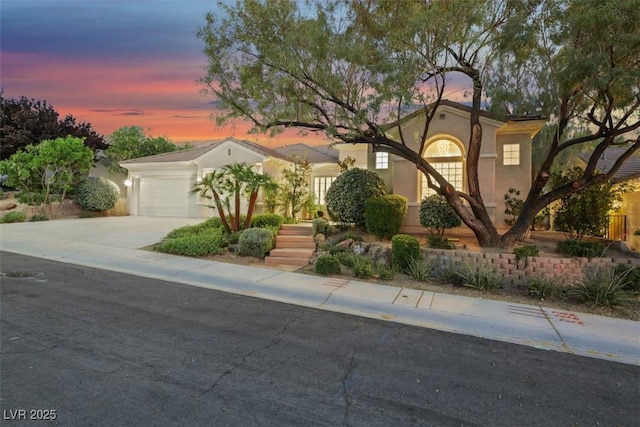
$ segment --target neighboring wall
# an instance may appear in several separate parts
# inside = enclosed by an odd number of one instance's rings
[[[585,268],[613,268],[619,264],[634,264],[640,267],[640,261],[610,258],[566,258],[542,257],[529,257],[525,260],[516,261],[516,254],[498,253],[480,253],[461,251],[422,249],[423,255],[430,257],[436,257],[442,262],[460,262],[475,263],[482,262],[494,266],[499,274],[506,283],[525,285],[530,278],[536,276],[551,278],[564,279],[567,284],[581,278]]]

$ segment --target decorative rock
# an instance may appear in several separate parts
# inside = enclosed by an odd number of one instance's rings
[[[0,204],[0,211],[4,211],[11,210],[17,208],[17,204],[13,203],[4,203]]]
[[[346,251],[349,250],[354,241],[352,240],[354,239],[347,239],[345,240],[340,242],[336,244],[336,248],[337,248],[340,250]]]

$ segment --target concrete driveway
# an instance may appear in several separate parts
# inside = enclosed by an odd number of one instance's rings
[[[43,249],[64,252],[73,246],[82,245],[91,245],[102,246],[105,250],[114,249],[138,249],[158,242],[170,231],[181,226],[199,224],[203,219],[165,217],[122,216],[122,217],[89,218],[85,219],[67,219],[51,221],[5,224],[0,227],[0,249],[7,251],[33,255],[42,254]]]

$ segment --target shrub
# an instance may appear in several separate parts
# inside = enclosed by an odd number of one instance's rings
[[[562,254],[569,256],[593,258],[594,257],[601,257],[604,253],[606,248],[604,244],[597,242],[583,241],[570,239],[557,242],[557,251]]]
[[[406,271],[409,276],[416,280],[421,281],[427,281],[430,279],[434,266],[433,261],[420,258],[416,259],[410,259],[407,266]]]
[[[251,227],[258,228],[262,228],[275,227],[279,229],[283,223],[285,219],[283,215],[272,213],[262,214],[254,215],[251,220]]]
[[[31,217],[29,221],[32,222],[48,221],[49,219],[50,218],[46,215],[40,214],[36,214]]]
[[[420,206],[420,224],[425,227],[429,228],[432,233],[441,236],[443,235],[445,229],[459,226],[462,224],[461,220],[453,208],[449,204],[443,196],[437,195],[432,195],[423,199]]]
[[[379,279],[384,280],[392,280],[395,276],[395,270],[389,266],[383,261],[379,261],[376,265],[376,269],[378,276]]]
[[[498,274],[495,268],[483,262],[471,263],[458,263],[455,274],[462,278],[465,286],[484,291],[490,291],[500,287],[500,282]]]
[[[420,245],[418,240],[411,236],[404,234],[397,234],[391,238],[392,244],[392,261],[394,268],[400,271],[406,271],[411,260],[418,259],[420,258]]]
[[[355,242],[363,242],[364,240],[363,236],[359,234],[357,234],[351,231],[349,231],[345,234],[344,239],[344,240],[348,239],[352,239]]]
[[[179,255],[191,256],[195,257],[221,253],[225,250],[223,248],[224,240],[221,229],[210,229],[209,231],[196,234],[184,235],[180,237],[166,239],[154,247],[157,251]]]
[[[635,231],[634,234],[635,235],[636,235],[640,236],[640,229],[639,229]]]
[[[4,217],[0,218],[0,223],[12,223],[23,222],[26,220],[26,216],[24,212],[14,211],[7,213]]]
[[[317,260],[315,264],[315,272],[322,275],[339,274],[341,270],[340,267],[340,263],[336,257],[332,255],[328,254],[322,254]]]
[[[238,254],[242,255],[246,255],[263,258],[274,246],[274,235],[272,231],[264,228],[249,228],[242,232],[238,241]]]
[[[183,226],[173,230],[167,234],[166,238],[177,238],[192,235],[196,235],[213,230],[218,229],[222,227],[221,223],[218,218],[215,218],[219,221],[213,221],[210,219],[199,224]]]
[[[561,279],[556,277],[552,278],[548,278],[540,276],[534,276],[529,279],[527,286],[527,290],[528,294],[542,300],[561,300],[566,298],[568,289],[563,283]]]
[[[516,260],[519,261],[528,257],[534,257],[538,255],[539,251],[536,245],[523,245],[518,247],[514,248],[513,252],[516,256]]]
[[[340,264],[344,265],[347,267],[352,268],[354,264],[354,262],[355,254],[354,254],[350,252],[338,251],[336,252],[335,253],[336,258],[340,263]]]
[[[430,248],[451,250],[455,249],[455,245],[448,240],[448,239],[438,235],[433,235],[428,237],[428,245]]]
[[[459,262],[454,262],[448,258],[441,258],[440,262],[435,269],[434,272],[438,279],[444,283],[449,283],[455,286],[463,286],[465,283],[465,278],[457,273],[461,268]]]
[[[571,289],[571,296],[572,296],[590,305],[602,307],[612,307],[624,304],[626,301],[626,295],[624,291],[624,278],[615,274],[612,269],[608,269],[595,267],[596,268],[586,268],[584,271],[584,278]]]
[[[329,188],[326,194],[326,206],[332,220],[343,223],[354,223],[358,226],[365,226],[365,203],[369,198],[379,196],[386,194],[387,189],[385,184],[381,177],[374,172],[358,168],[353,168],[339,175]]]
[[[120,194],[120,189],[116,183],[108,179],[101,177],[87,177],[80,182],[75,191],[75,201],[83,209],[94,211],[101,211],[111,209],[116,205]]]
[[[98,212],[93,211],[89,211],[83,210],[85,211],[81,211],[78,216],[80,218],[96,218],[100,216],[100,213]]]
[[[365,203],[365,222],[368,232],[379,238],[384,238],[389,239],[394,235],[399,233],[403,221],[406,215],[408,199],[402,196],[390,194],[367,199]]]
[[[365,279],[369,278],[373,276],[373,269],[371,260],[367,258],[361,256],[355,255],[353,258],[352,270],[354,276],[361,279]]]
[[[640,267],[626,264],[618,264],[614,270],[614,274],[622,279],[622,286],[624,290],[634,292],[640,292]]]
[[[325,236],[329,234],[329,222],[323,217],[319,217],[312,220],[312,235],[315,236],[318,234],[324,234]]]

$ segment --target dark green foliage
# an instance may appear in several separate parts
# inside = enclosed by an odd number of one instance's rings
[[[636,265],[622,264],[618,264],[614,270],[614,274],[622,279],[622,285],[623,289],[628,291],[635,292],[640,292],[640,267]]]
[[[26,216],[24,212],[14,211],[8,213],[4,216],[0,218],[0,223],[12,223],[23,222],[26,220]]]
[[[116,205],[120,194],[120,189],[116,183],[108,179],[100,177],[87,177],[80,182],[75,192],[75,201],[83,209],[94,211],[101,211],[111,209]]]
[[[258,228],[277,227],[275,228],[279,229],[283,223],[285,219],[283,215],[271,213],[267,213],[265,214],[259,214],[252,216],[251,223],[251,227]]]
[[[352,270],[353,274],[356,278],[365,279],[369,278],[373,276],[373,268],[371,260],[367,258],[358,255],[354,255],[353,258]]]
[[[336,257],[332,255],[328,254],[322,254],[317,260],[315,264],[315,272],[322,275],[339,274],[341,270],[340,263]]]
[[[355,168],[347,171],[338,176],[332,184],[326,194],[326,206],[332,220],[343,223],[353,223],[358,226],[365,226],[365,203],[369,198],[379,196],[386,194],[387,189],[385,184],[381,177],[374,172],[359,168]]]
[[[428,245],[430,248],[451,250],[455,249],[455,245],[448,240],[448,239],[438,235],[432,235],[428,237]]]
[[[640,237],[640,229],[639,229],[635,231],[634,234],[635,235],[639,235]]]
[[[420,224],[425,227],[429,228],[431,233],[441,236],[443,235],[445,229],[450,228],[457,227],[462,224],[461,220],[453,208],[449,204],[443,196],[437,195],[432,195],[423,199],[420,208]]]
[[[597,242],[575,240],[571,239],[566,239],[568,240],[559,241],[556,248],[558,252],[566,256],[585,257],[590,258],[603,256],[606,248],[604,244]]]
[[[548,278],[540,276],[534,276],[528,281],[527,288],[528,294],[542,300],[547,300],[552,301],[565,299],[569,288],[565,286],[560,278]]]
[[[596,236],[602,236],[608,224],[608,215],[615,203],[621,201],[621,195],[629,190],[628,186],[616,185],[612,181],[588,186],[580,191],[566,196],[561,199],[561,206],[555,211],[553,226],[554,230],[565,232],[573,239],[581,240],[585,235]],[[553,188],[579,181],[584,171],[578,167],[564,174],[553,174],[551,179]]]
[[[421,257],[419,241],[413,237],[405,234],[397,234],[391,238],[392,246],[392,261],[394,268],[400,271],[406,271],[411,260],[419,259]]]
[[[0,159],[6,159],[18,151],[24,149],[29,145],[37,145],[44,140],[62,138],[69,136],[84,138],[84,145],[94,150],[104,149],[108,147],[103,137],[95,132],[90,124],[82,122],[78,123],[72,115],[68,115],[63,119],[59,119],[59,113],[45,100],[29,99],[23,96],[18,99],[5,98],[3,93],[0,89],[0,112],[2,119],[0,138],[2,148],[0,152]]]
[[[357,234],[351,231],[349,231],[345,234],[344,239],[344,240],[348,239],[352,239],[355,242],[363,242],[364,240],[363,236],[361,234]]]
[[[199,224],[180,227],[171,231],[171,232],[167,234],[166,238],[177,238],[186,236],[191,235],[197,235],[203,233],[211,231],[209,230],[219,229],[222,227],[219,218],[211,218]]]
[[[224,252],[223,246],[225,242],[221,229],[210,229],[196,234],[185,234],[176,238],[168,238],[154,247],[157,251],[179,255],[192,256],[196,257],[216,254]]]
[[[516,256],[516,260],[519,261],[528,257],[534,257],[539,255],[539,251],[536,245],[523,245],[518,247],[514,248],[513,252]]]
[[[50,218],[46,215],[40,214],[36,214],[31,217],[29,221],[32,222],[48,221],[49,219]]]
[[[365,221],[368,232],[379,238],[389,239],[394,235],[399,233],[403,221],[406,215],[408,199],[402,196],[390,194],[367,199],[365,203]]]
[[[270,230],[262,228],[250,228],[243,231],[242,232],[238,241],[238,254],[252,256],[262,258],[275,246],[275,240],[273,232]]]

